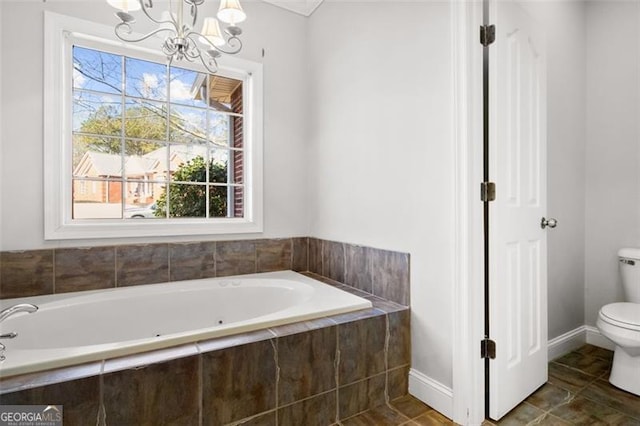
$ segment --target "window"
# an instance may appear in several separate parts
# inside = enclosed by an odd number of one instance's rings
[[[45,111],[45,237],[49,239],[254,232],[261,232],[261,64],[226,57],[217,74],[211,75],[188,62],[167,64],[164,56],[144,46],[140,47],[114,42],[111,28],[47,12],[44,24],[48,35],[45,50],[46,76]]]

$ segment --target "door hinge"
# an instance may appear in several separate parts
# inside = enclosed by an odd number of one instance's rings
[[[494,201],[496,197],[496,190],[495,183],[491,182],[482,182],[481,185],[481,201],[486,202]]]
[[[486,338],[481,341],[481,358],[486,359],[495,359],[496,357],[496,346],[495,341]]]
[[[496,31],[495,25],[481,25],[480,28],[480,41],[483,46],[487,47],[492,44],[495,40],[496,34],[495,29]]]

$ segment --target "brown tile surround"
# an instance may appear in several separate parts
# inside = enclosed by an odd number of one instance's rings
[[[163,423],[194,425],[216,425],[240,422],[246,425],[328,425],[370,409],[385,401],[406,395],[410,358],[409,309],[397,301],[408,303],[408,271],[396,271],[402,264],[408,268],[409,255],[309,238],[160,244],[0,253],[0,294],[4,297],[55,293],[233,274],[286,269],[306,271],[315,263],[329,278],[313,273],[307,275],[371,300],[374,308],[146,353],[5,379],[0,382],[0,404],[64,404],[65,424],[159,424],[158,415]],[[398,273],[398,285],[407,287],[388,291],[393,284],[382,286],[382,294],[374,295],[374,273],[380,273],[380,282],[391,283],[393,274]],[[85,270],[94,265],[99,279],[91,281]],[[351,279],[353,288],[330,278]],[[392,295],[395,301],[380,297]],[[374,268],[377,259],[384,263]],[[389,257],[400,262],[388,262]]]
[[[283,270],[308,271],[406,306],[410,305],[409,290],[409,254],[307,237],[297,238],[148,244],[0,252],[0,299],[23,297],[175,281]]]
[[[50,294],[54,293],[54,282],[53,265],[54,261],[53,250],[33,250],[22,252],[0,252],[0,299],[19,297],[25,297]],[[115,275],[115,267],[113,272]]]
[[[390,398],[406,395],[409,363],[409,341],[398,340],[405,348],[391,348],[391,339],[385,339],[388,328],[390,336],[406,334],[398,328],[408,326],[399,320],[409,308],[398,306],[390,312],[374,308],[367,310],[368,317],[359,319],[354,315],[352,321],[341,315],[183,346],[108,360],[88,378],[76,378],[65,382],[65,374],[72,378],[75,369],[83,370],[84,366],[62,369],[65,373],[55,371],[33,374],[29,381],[21,377],[5,379],[0,384],[2,392],[19,388],[23,389],[0,395],[0,404],[62,404],[70,425],[95,423],[99,416],[105,416],[106,424],[158,424],[158,415],[167,423],[190,425],[221,425],[248,420],[242,424],[315,425],[328,425],[372,408]],[[365,350],[384,340],[386,345],[365,358],[381,358],[378,368],[360,367],[364,356],[353,348]],[[384,367],[392,353],[407,354],[398,367]],[[354,329],[361,330],[346,341],[338,337]],[[51,380],[63,382],[46,386],[37,385]],[[341,374],[355,367],[358,374]]]
[[[310,237],[308,246],[309,266],[309,271],[317,274],[346,284],[391,301],[408,306],[410,302],[409,280],[410,276],[410,254],[317,239]]]

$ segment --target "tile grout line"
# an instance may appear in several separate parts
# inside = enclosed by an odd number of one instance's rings
[[[384,354],[384,358],[385,380],[384,397],[386,405],[390,406],[389,389],[389,355],[390,333],[390,321],[389,314],[385,314],[385,331]]]
[[[591,378],[595,378],[588,383],[590,384],[601,377],[599,376],[594,376],[593,374],[587,373],[577,368],[564,364],[554,361],[553,360],[550,364],[552,363],[569,369],[576,372],[589,376]]]
[[[334,364],[334,373],[336,393],[335,400],[336,400],[335,415],[335,421],[339,423],[341,419],[340,412],[340,395],[339,391],[340,385],[339,368],[341,359],[341,355],[339,343],[340,329],[340,325],[336,323],[336,348]]]
[[[114,247],[114,288],[118,288],[118,249],[116,244]]]
[[[279,362],[278,344],[279,342],[277,337],[269,340],[273,350],[273,356],[276,369],[275,370],[276,375],[275,382],[275,408],[274,406],[275,414],[275,421],[277,426],[278,424],[279,398],[280,380],[280,371],[281,373]]]
[[[328,394],[335,391],[336,390],[335,388],[331,388],[331,389],[323,391],[318,393],[298,400],[282,405],[283,406],[278,405],[278,410],[280,409],[289,407],[297,404],[303,402],[305,402],[314,398]]]
[[[227,423],[226,422],[225,426],[237,426],[242,425],[253,420],[270,413],[275,413],[276,419],[276,426],[277,424],[277,409],[273,409],[269,410],[258,413],[253,415],[233,422]]]
[[[346,283],[347,277],[347,259],[346,252],[347,250],[346,243],[339,243],[342,247],[342,252],[343,250],[342,257],[342,282]]]
[[[52,294],[56,294],[56,248],[52,249]]]
[[[203,356],[198,345],[196,343],[196,349],[198,353],[198,385],[199,407],[199,411],[198,415],[199,419],[199,425],[202,426],[204,419],[204,370],[203,365],[204,363]]]
[[[287,269],[293,270],[294,268],[294,248],[293,237],[289,239],[290,254],[289,259],[289,268]]]
[[[307,270],[311,273],[316,273],[311,271],[312,262],[311,255],[311,251],[312,239],[316,240],[315,239],[311,237],[308,237],[307,240]],[[314,262],[315,264],[315,259]]]
[[[104,359],[101,363],[100,372],[98,380],[99,384],[99,401],[98,416],[96,422],[97,426],[107,426],[106,417],[106,410],[104,404],[104,371],[105,363]]]

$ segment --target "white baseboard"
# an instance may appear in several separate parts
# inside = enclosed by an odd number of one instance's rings
[[[412,368],[409,373],[409,393],[425,403],[437,411],[449,418],[453,418],[453,393],[452,389]]]
[[[601,334],[598,328],[592,326],[584,325],[579,327],[553,339],[549,340],[548,345],[548,357],[549,361],[556,359],[578,348],[586,343],[603,348],[611,350],[615,350],[615,345],[608,339]]]
[[[585,344],[587,340],[587,327],[583,325],[548,341],[548,360],[551,361],[571,352],[576,349],[577,349]]]
[[[604,337],[596,327],[590,326],[585,326],[586,332],[586,343],[603,348],[611,350],[615,350],[615,345],[608,338]]]

